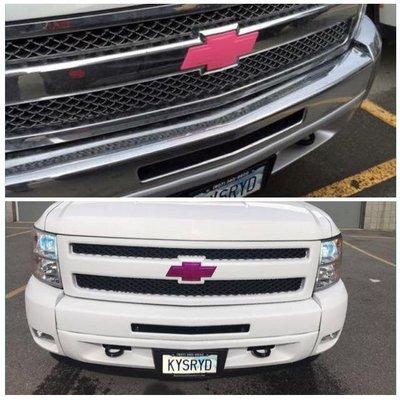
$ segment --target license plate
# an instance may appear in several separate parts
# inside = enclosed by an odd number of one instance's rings
[[[218,356],[215,354],[207,355],[203,355],[183,356],[163,354],[162,359],[162,373],[165,374],[179,375],[188,374],[194,375],[197,374],[215,374],[217,371],[217,362]]]
[[[266,170],[266,164],[243,172],[226,180],[213,185],[213,186],[195,195],[194,197],[245,197],[261,189],[264,181],[264,177]]]

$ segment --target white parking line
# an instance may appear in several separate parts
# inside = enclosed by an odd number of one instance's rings
[[[20,235],[22,235],[28,233],[32,233],[32,230],[27,230],[29,231],[25,231],[12,234],[6,236],[6,238],[14,237]]]
[[[343,241],[343,243],[352,248],[364,254],[381,262],[391,266],[395,267],[395,264],[390,262],[390,261],[384,259],[367,252],[345,241]]]
[[[349,238],[366,239],[390,239],[395,240],[395,237],[387,236],[366,236],[348,235],[344,235]]]
[[[30,226],[6,226],[6,229],[25,229],[30,228]]]

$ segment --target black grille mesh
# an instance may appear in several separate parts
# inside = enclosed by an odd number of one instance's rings
[[[306,257],[308,249],[304,248],[269,248],[247,249],[197,249],[175,248],[147,247],[139,247],[111,245],[87,244],[73,243],[72,248],[74,253],[80,254],[125,257],[136,257],[166,259],[175,259],[179,256],[203,256],[210,260],[238,260],[261,259],[296,259]]]
[[[64,128],[94,122],[98,122],[177,105],[218,95],[265,78],[318,55],[344,42],[348,35],[349,23],[342,22],[328,29],[274,49],[242,59],[237,67],[207,75],[201,75],[196,72],[178,75],[116,88],[54,99],[8,106],[6,108],[6,131],[8,136],[15,134],[21,134],[27,131]]]
[[[315,5],[285,4],[243,4],[226,7],[219,9],[150,21],[146,21],[110,27],[59,34],[12,40],[6,41],[6,61],[27,61],[35,59],[40,60],[63,56],[77,56],[81,57],[90,53],[100,53],[136,49],[146,46],[152,46],[195,38],[197,33],[201,30],[238,22],[241,27],[261,21],[265,21],[315,7]]]
[[[174,280],[112,277],[80,274],[76,274],[75,277],[78,286],[82,288],[128,293],[159,295],[186,296],[222,296],[245,295],[267,294],[298,291],[301,287],[303,278],[270,279],[250,280],[207,280],[202,284],[181,284]]]

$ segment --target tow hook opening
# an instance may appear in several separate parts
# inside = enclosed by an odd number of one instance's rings
[[[54,337],[49,334],[36,329],[32,328],[33,331],[35,336],[40,339],[45,340],[51,342],[55,342]]]
[[[296,143],[297,145],[304,146],[308,146],[313,144],[315,140],[315,135],[313,132],[312,134],[301,140]]]
[[[103,346],[105,350],[105,354],[109,357],[114,357],[112,358],[118,357],[123,355],[125,351],[130,351],[133,349],[132,348],[128,346],[110,345],[104,345],[103,343]]]
[[[275,348],[275,345],[271,345],[269,346],[263,346],[249,347],[247,350],[251,352],[252,355],[258,358],[265,358],[269,356],[270,356],[272,349]]]

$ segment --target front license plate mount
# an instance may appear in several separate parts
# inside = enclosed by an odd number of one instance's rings
[[[197,377],[211,376],[219,374],[224,370],[227,353],[227,349],[209,350],[181,350],[159,349],[153,349],[153,356],[156,372],[164,377],[184,378]],[[176,359],[184,360],[182,359],[192,360],[198,358],[206,358],[216,360],[216,367],[210,372],[182,371],[171,371],[167,372],[165,369],[169,361]],[[173,366],[176,370],[177,363],[173,361]]]
[[[174,196],[187,197],[245,197],[257,192],[265,186],[273,168],[276,158],[276,154],[263,162],[248,168],[226,178],[191,190],[190,191],[181,193]]]

